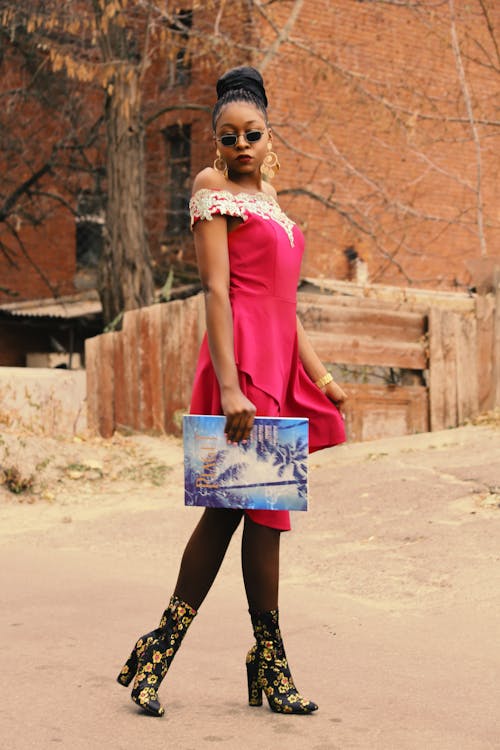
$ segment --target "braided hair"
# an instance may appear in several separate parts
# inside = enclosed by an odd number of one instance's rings
[[[263,115],[266,122],[268,122],[267,109],[268,102],[261,74],[254,67],[242,66],[230,70],[220,77],[217,82],[216,89],[218,98],[212,113],[212,124],[214,131],[218,119],[224,106],[234,102],[245,102],[254,105]]]

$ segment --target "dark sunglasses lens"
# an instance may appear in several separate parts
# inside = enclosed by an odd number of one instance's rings
[[[262,135],[261,131],[256,130],[252,130],[247,132],[246,132],[245,136],[247,141],[250,143],[256,142],[260,140],[262,136]]]
[[[237,136],[234,134],[229,134],[221,136],[220,140],[223,145],[227,147],[230,147],[235,145],[237,141]]]

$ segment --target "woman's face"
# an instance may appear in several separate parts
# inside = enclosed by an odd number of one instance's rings
[[[272,138],[264,117],[258,108],[248,102],[234,102],[225,106],[222,110],[217,121],[215,131],[215,138],[217,147],[227,164],[230,175],[250,175],[254,173],[259,173],[260,166],[268,152],[268,144]],[[225,146],[219,139],[225,135],[237,135],[238,138],[235,145]],[[259,140],[250,142],[246,141],[245,134],[253,131],[258,131],[262,134]]]

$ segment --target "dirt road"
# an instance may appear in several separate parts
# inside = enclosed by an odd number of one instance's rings
[[[177,440],[140,437],[68,441],[43,439],[6,432],[0,440],[0,464],[19,467],[21,480],[35,474],[34,495],[16,495],[0,486],[1,641],[0,650],[4,687],[0,710],[0,747],[4,750],[66,748],[73,750],[157,750],[174,747],[190,750],[483,750],[500,749],[498,690],[500,669],[500,429],[492,425],[335,448],[312,456],[311,511],[293,516],[294,531],[282,539],[281,619],[289,658],[298,687],[321,706],[315,716],[288,717],[246,706],[244,657],[252,639],[240,573],[238,532],[216,583],[194,623],[160,693],[168,712],[162,720],[140,715],[124,690],[114,680],[136,636],[156,625],[175,582],[180,553],[200,511],[183,507],[181,449]]]

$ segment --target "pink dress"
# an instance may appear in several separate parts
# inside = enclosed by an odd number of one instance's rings
[[[296,294],[305,240],[300,230],[286,215],[272,196],[262,193],[256,194],[240,193],[234,195],[228,191],[201,189],[190,200],[191,223],[210,219],[215,215],[238,217],[243,220],[228,236],[230,271],[230,297],[233,316],[235,361],[239,372],[241,389],[257,408],[257,416],[309,417],[309,436],[310,452],[343,442],[345,438],[343,421],[339,411],[307,375],[298,356],[296,313]],[[194,381],[190,410],[194,414],[221,414],[220,393],[205,334],[202,344]],[[246,510],[254,522],[282,530],[290,529],[290,511]]]

